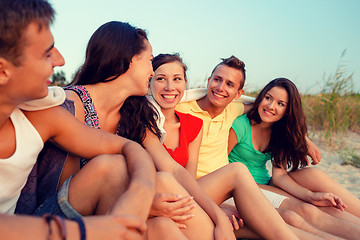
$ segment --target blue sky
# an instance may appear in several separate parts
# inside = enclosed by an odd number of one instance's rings
[[[205,82],[214,67],[222,58],[235,55],[246,63],[247,78],[244,91],[257,90],[276,77],[287,77],[294,82],[302,93],[316,93],[323,85],[324,77],[334,73],[339,64],[344,64],[348,75],[354,73],[355,92],[360,92],[360,13],[360,0],[304,0],[300,1],[282,0],[216,0],[201,1],[187,0],[180,1],[136,0],[129,1],[115,0],[50,0],[57,12],[56,21],[52,28],[55,39],[55,44],[65,58],[66,64],[61,69],[65,71],[68,81],[84,59],[86,45],[93,32],[102,24],[109,21],[122,21],[147,30],[150,43],[152,44],[154,56],[160,53],[180,53],[188,67],[189,87],[206,86]],[[340,57],[346,48],[346,54],[341,60]]]

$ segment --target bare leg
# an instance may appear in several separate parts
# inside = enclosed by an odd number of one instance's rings
[[[346,220],[360,226],[360,218],[355,216],[348,212],[343,212],[335,208],[329,207],[320,207],[318,208],[328,214],[341,219]]]
[[[102,155],[93,159],[78,172],[73,178],[70,183],[69,194],[69,202],[79,213],[85,216],[95,214],[109,214],[112,210],[115,204],[124,193],[128,185],[129,180],[126,163],[124,157],[120,155]],[[196,216],[186,221],[187,229],[181,230],[189,239],[213,239],[213,233],[214,227],[213,223],[206,213],[197,205],[193,208],[191,213]],[[157,175],[157,192],[175,193],[185,196],[190,196],[187,192],[170,174],[160,171]],[[136,214],[137,208],[130,207],[121,210],[122,214],[125,214],[141,216],[141,214]],[[166,223],[160,220],[152,224],[159,226]],[[175,235],[180,233],[174,232]]]
[[[304,240],[321,240],[325,238],[322,238],[313,234],[303,231],[302,230],[297,228],[290,225],[289,226],[289,227],[296,235],[299,239]]]
[[[201,239],[213,239],[214,225],[210,218],[202,208],[197,205],[190,212],[195,216],[185,222],[187,229],[180,229],[188,239],[200,240]],[[189,196],[189,194],[169,173],[163,172],[157,172],[156,193],[172,193],[179,194],[183,196]],[[196,202],[192,200],[192,204]]]
[[[296,227],[294,227],[290,225],[288,225],[288,226],[295,235],[301,240],[320,240],[324,239],[341,240],[341,238],[323,238],[319,236],[313,234],[302,230]],[[245,226],[245,227],[235,231],[235,235],[237,238],[256,239],[264,239],[255,233],[250,229]]]
[[[288,228],[286,224],[270,203],[258,188],[253,178],[245,166],[240,163],[231,163],[199,179],[198,182],[208,195],[219,205],[228,198],[233,197],[238,211],[246,223],[249,228],[264,238],[269,239],[297,239],[293,232]]]
[[[284,220],[291,228],[291,229],[299,239],[319,239],[338,240],[343,239],[324,232],[317,229],[308,223],[300,216],[296,213],[290,210],[286,210],[276,209]],[[244,225],[244,228],[235,231],[236,236],[251,239],[257,239],[262,238]],[[233,198],[228,199],[230,200],[225,201],[221,206],[232,209],[224,212],[229,213],[236,211],[235,204],[234,206]]]
[[[321,238],[331,240],[339,240],[343,239],[331,234],[322,231],[314,227],[307,222],[300,216],[296,213],[290,210],[287,210],[277,209],[279,213],[285,221],[288,224],[294,227],[294,233],[301,239],[309,239],[309,237],[311,237],[310,239],[316,239],[320,237]]]
[[[345,210],[350,213],[360,218],[360,199],[353,195],[352,193],[336,182],[320,170],[314,167],[309,167],[293,172],[288,173],[297,183],[306,188],[312,191],[321,192],[330,192],[335,194],[339,196],[344,202],[348,206]]]
[[[163,217],[156,217],[148,219],[147,224],[148,228],[147,235],[147,239],[150,240],[156,240],[160,239],[165,240],[184,240],[188,239],[181,231],[176,224],[176,223],[169,218]]]
[[[282,209],[286,209],[291,210],[297,213],[302,217],[309,223],[318,229],[325,232],[347,239],[360,239],[360,227],[352,223],[345,220],[334,217],[322,211],[317,207],[311,204],[305,203],[295,198],[290,198],[283,201],[279,208]]]
[[[336,218],[345,220],[354,224],[360,226],[360,218],[348,212],[343,212],[335,208],[331,207],[317,207],[321,210],[329,215],[330,215]],[[279,188],[274,186],[264,185],[258,184],[260,188],[274,192],[288,197],[292,199],[296,199],[299,200],[299,199],[296,198],[283,190]],[[299,201],[301,201],[304,202],[301,200]]]
[[[84,216],[96,214],[101,215],[110,213],[119,196],[125,192],[129,181],[126,162],[122,155],[101,155],[93,159],[80,170],[71,180],[69,190],[69,202],[80,214]],[[132,214],[132,212],[125,212],[122,214]]]

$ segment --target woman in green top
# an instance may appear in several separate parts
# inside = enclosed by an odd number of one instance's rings
[[[255,100],[254,107],[247,115],[239,116],[234,122],[229,135],[229,162],[241,162],[246,165],[260,187],[288,197],[280,204],[279,208],[294,210],[305,219],[318,218],[318,221],[310,221],[313,225],[326,232],[339,235],[346,238],[351,236],[341,230],[352,225],[348,222],[355,223],[358,232],[360,224],[360,219],[354,215],[356,211],[343,212],[347,207],[340,198],[333,194],[331,190],[348,200],[347,205],[353,199],[342,193],[347,191],[328,177],[319,178],[320,183],[310,180],[320,176],[320,171],[314,168],[306,173],[300,173],[306,171],[304,167],[308,166],[307,155],[308,150],[306,139],[307,128],[301,104],[301,98],[295,85],[289,80],[285,78],[278,78],[266,85]],[[270,177],[265,165],[271,158],[273,164],[272,181],[278,188],[269,185]],[[307,185],[301,186],[306,179],[301,178],[307,177],[312,172],[312,178],[308,179],[316,186],[325,186],[319,189],[313,189]],[[342,222],[342,229],[337,232],[330,226],[336,222]],[[332,188],[327,188],[327,181],[334,183]],[[356,206],[352,210],[360,203],[358,199],[350,204]],[[321,209],[328,213],[325,213],[314,206],[328,206]],[[330,222],[324,226],[324,221]],[[291,171],[287,172],[290,167]]]

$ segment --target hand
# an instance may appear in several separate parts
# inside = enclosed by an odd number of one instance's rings
[[[312,163],[310,164],[314,165],[318,164],[321,160],[321,155],[320,150],[307,136],[306,139],[308,150],[308,154],[311,158],[312,159]]]
[[[225,213],[229,219],[232,225],[234,230],[237,230],[243,227],[244,227],[244,222],[242,218],[240,216],[235,206],[223,203],[220,207]]]
[[[217,240],[234,240],[236,239],[233,230],[232,226],[230,222],[227,218],[225,218],[226,220],[221,221],[221,223],[215,225],[214,234],[214,239]]]
[[[347,207],[341,199],[337,196],[331,193],[313,192],[310,197],[311,198],[310,202],[314,205],[319,206],[331,206],[336,208],[342,211]]]
[[[195,206],[195,204],[190,202],[193,198],[189,196],[183,197],[180,195],[168,193],[159,193],[155,195],[152,206],[150,210],[150,216],[163,216],[171,218],[177,224],[179,228],[186,228],[184,221],[188,220],[194,216],[191,211]]]
[[[86,227],[87,239],[90,240],[115,239],[129,240],[131,239],[138,240],[143,239],[146,231],[146,225],[144,221],[137,217],[128,215],[107,215],[105,216],[95,216],[87,217],[83,218]]]

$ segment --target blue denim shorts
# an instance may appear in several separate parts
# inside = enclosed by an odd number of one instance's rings
[[[69,192],[69,185],[72,178],[72,176],[64,182],[59,191],[47,199],[38,207],[34,213],[34,215],[41,216],[45,214],[46,213],[48,213],[61,216],[67,218],[71,219],[72,218],[80,218],[83,216],[77,212],[70,204],[68,200]]]

